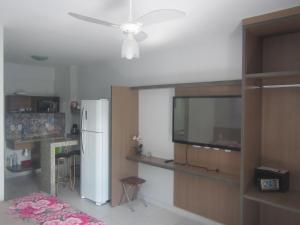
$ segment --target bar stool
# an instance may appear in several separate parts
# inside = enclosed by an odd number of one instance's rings
[[[131,176],[131,177],[124,178],[120,180],[122,185],[123,190],[122,195],[119,204],[119,206],[122,202],[125,194],[125,198],[129,208],[133,213],[134,211],[134,210],[130,203],[136,199],[137,199],[138,192],[140,188],[141,185],[147,181],[143,179],[135,176]],[[140,199],[143,203],[146,208],[147,206],[147,204],[144,199]],[[130,200],[129,194],[131,190],[133,190],[132,197]]]
[[[70,166],[70,185],[72,190],[75,190],[76,176],[76,161],[77,157],[80,157],[81,155],[81,151],[79,150],[73,150],[68,153],[70,158],[71,158],[71,164],[74,164]]]
[[[55,182],[56,186],[56,195],[59,191],[58,192],[60,184],[66,184],[67,180],[66,164],[67,164],[68,157],[69,157],[67,153],[57,153],[59,154],[55,154],[56,168]]]
[[[68,182],[71,187],[72,183],[72,179],[68,169],[70,166],[70,157],[69,148],[65,147],[66,148],[62,150],[60,147],[60,149],[55,151],[55,158],[56,170],[55,177],[56,191],[56,195],[59,191],[59,187],[62,183],[62,185],[66,185]]]

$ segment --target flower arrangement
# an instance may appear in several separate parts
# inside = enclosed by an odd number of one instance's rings
[[[138,154],[140,155],[141,154],[143,150],[142,151],[143,145],[141,142],[142,142],[142,138],[138,135],[134,136],[133,135],[132,139],[135,143],[135,146],[132,147],[135,149],[137,155]]]
[[[70,106],[70,108],[72,113],[79,111],[80,111],[80,105],[78,101],[71,101]]]

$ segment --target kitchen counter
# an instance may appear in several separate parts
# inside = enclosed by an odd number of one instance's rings
[[[55,162],[55,148],[60,147],[67,147],[78,146],[80,141],[76,138],[57,138],[53,139],[49,138],[51,139],[46,139],[41,141],[41,149],[40,147],[41,155],[41,168],[42,172],[41,177],[41,190],[52,195],[56,195],[55,174],[56,167]]]
[[[62,136],[57,136],[59,137],[35,137],[23,139],[7,139],[7,141],[19,143],[37,142],[46,141],[52,142],[62,140],[62,141],[65,140],[70,140],[75,138],[68,138],[68,137],[66,138]]]
[[[11,149],[32,149],[36,143],[45,142],[59,142],[73,140],[78,140],[79,138],[79,136],[72,136],[68,137],[58,136],[48,136],[46,137],[35,137],[23,139],[6,139],[7,146]]]

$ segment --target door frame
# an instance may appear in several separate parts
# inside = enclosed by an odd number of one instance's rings
[[[0,166],[1,164],[0,168],[0,201],[4,201],[4,171],[5,167],[4,162],[4,151],[5,147],[4,138],[5,134],[4,133],[4,30],[2,26],[0,24]]]

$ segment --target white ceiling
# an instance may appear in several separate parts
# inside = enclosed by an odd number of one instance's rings
[[[68,16],[67,12],[71,11],[117,23],[122,23],[127,19],[128,9],[128,0],[9,0],[0,0],[0,23],[5,27],[5,57],[7,61],[22,63],[34,63],[30,58],[32,54],[49,56],[49,60],[43,64],[56,65],[87,64],[116,59],[120,59],[120,52],[122,35],[120,31],[80,21]],[[134,0],[134,12],[136,17],[152,10],[163,8],[173,8],[182,10],[187,12],[187,16],[183,19],[150,26],[143,30],[149,34],[149,38],[141,44],[141,57],[153,54],[158,55],[161,51],[173,53],[175,48],[180,49],[180,54],[188,54],[193,49],[192,54],[203,49],[208,49],[207,43],[211,40],[219,40],[223,42],[241,30],[240,22],[242,18],[248,17],[267,12],[300,5],[300,0],[171,0]]]

